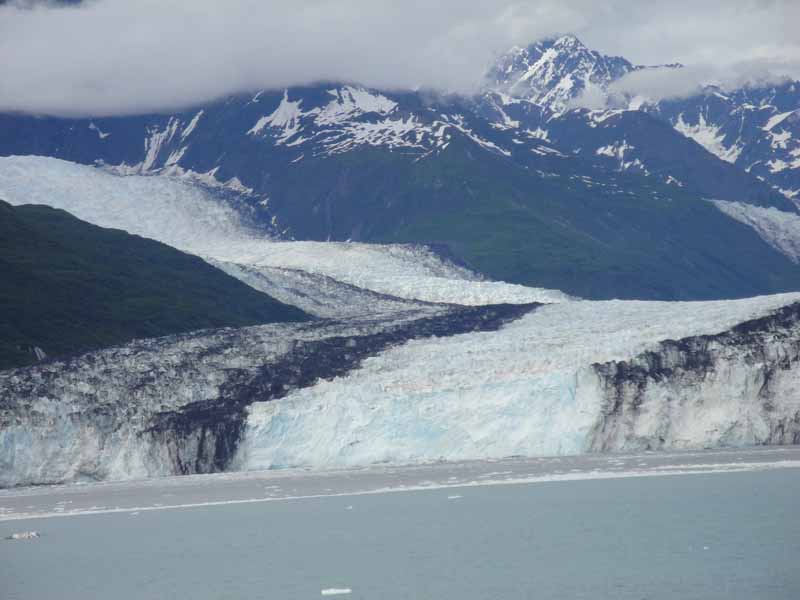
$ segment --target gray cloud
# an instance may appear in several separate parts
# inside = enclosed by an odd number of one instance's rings
[[[0,7],[0,110],[72,115],[101,115],[167,110],[246,90],[303,84],[323,80],[355,81],[379,88],[430,88],[460,92],[475,90],[490,60],[510,46],[570,31],[601,52],[623,55],[635,63],[679,62],[704,66],[691,69],[695,77],[735,71],[746,79],[780,68],[794,77],[800,76],[800,41],[793,25],[800,22],[800,3],[791,1],[674,1],[657,5],[631,0],[518,1],[442,0],[434,3],[417,0],[225,0],[94,0],[75,7],[57,7],[47,3],[15,2]],[[691,85],[686,74],[661,73],[619,83],[668,94]]]
[[[574,107],[596,109],[618,106],[625,106],[633,99],[638,98],[647,101],[685,98],[696,94],[709,85],[715,86],[724,91],[730,91],[746,86],[777,84],[797,77],[798,65],[789,61],[766,59],[756,59],[724,65],[691,65],[678,68],[667,66],[643,69],[629,73],[613,83],[605,90],[590,86],[570,104]]]

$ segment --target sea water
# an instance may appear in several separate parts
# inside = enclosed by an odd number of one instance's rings
[[[777,470],[440,489],[383,494],[299,499],[270,502],[0,522],[0,538],[24,529],[40,532],[41,538],[0,542],[0,599],[89,599],[281,599],[314,598],[335,594],[346,599],[612,599],[795,600],[800,597],[800,469]]]

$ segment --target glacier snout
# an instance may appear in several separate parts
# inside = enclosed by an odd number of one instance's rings
[[[656,349],[645,352],[629,360],[594,365],[605,402],[589,446],[592,451],[646,449],[671,449],[728,446],[799,444],[800,440],[800,304],[794,303],[766,316],[743,323],[725,332],[662,342]]]
[[[596,451],[796,443],[800,381],[797,359],[800,336],[798,294],[718,302],[577,302],[547,305],[493,333],[472,333],[441,339],[416,340],[368,359],[362,367],[339,378],[298,390],[277,402],[252,404],[235,465],[243,469],[298,467],[331,468],[382,462],[397,463],[571,454]]]

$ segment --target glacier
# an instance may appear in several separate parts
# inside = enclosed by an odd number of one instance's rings
[[[800,293],[716,302],[583,301],[560,292],[487,280],[422,246],[273,240],[254,228],[216,190],[167,176],[119,175],[101,169],[43,157],[0,157],[0,196],[15,204],[40,203],[62,208],[92,223],[155,239],[196,255],[251,286],[319,317],[313,322],[206,331],[136,342],[79,356],[0,373],[0,487],[291,467],[321,468],[629,450],[800,443]],[[752,227],[770,243],[797,260],[796,222],[772,209],[715,201],[716,208]]]
[[[732,301],[676,303],[621,301],[470,307],[435,306],[387,315],[204,332],[138,342],[69,359],[0,373],[0,486],[138,478],[165,475],[293,467],[332,468],[380,463],[394,464],[639,449],[690,448],[800,442],[800,293]]]
[[[751,445],[771,441],[775,429],[794,419],[793,431],[800,432],[800,371],[795,367],[800,357],[800,293],[734,301],[675,303],[622,301],[561,303],[544,306],[493,334],[473,333],[441,339],[415,340],[366,360],[363,366],[343,377],[298,390],[278,401],[250,406],[246,432],[234,463],[241,470],[304,466],[322,468],[362,465],[373,462],[399,463],[584,453],[593,449],[611,450],[673,447],[692,448],[730,444]],[[618,390],[609,384],[625,362],[636,360],[645,353],[665,353],[664,362],[674,353],[667,341],[719,334],[790,305],[791,317],[778,329],[749,346],[743,341],[709,362],[708,371],[688,385],[672,372],[657,372],[643,399],[621,418],[607,406],[616,406]],[[642,433],[651,417],[638,415],[642,403],[673,428],[666,438],[656,425]],[[613,417],[626,423],[634,417],[643,424],[630,425],[637,434],[620,434],[605,421]],[[759,396],[759,384],[770,373],[780,373],[768,398]],[[792,435],[779,441],[797,443]],[[681,414],[669,419],[669,410]]]
[[[764,241],[796,263],[800,263],[800,216],[792,213],[783,212],[771,207],[762,207],[736,202],[717,200],[710,201],[722,212],[734,219],[752,228]]]
[[[493,307],[435,307],[387,316],[321,320],[300,324],[284,324],[206,331],[144,340],[67,359],[56,360],[31,367],[0,372],[0,487],[70,481],[142,478],[172,474],[216,472],[228,468],[243,433],[246,407],[254,401],[276,399],[319,380],[340,376],[386,348],[417,338],[442,337],[473,331],[492,331],[536,307],[528,305],[506,305]]]
[[[47,157],[13,156],[0,158],[0,197],[12,204],[43,204],[62,209],[85,221],[104,227],[116,228],[161,242],[216,263],[230,263],[252,269],[291,269],[321,276],[377,293],[409,300],[467,305],[507,303],[555,302],[569,300],[569,296],[560,291],[487,280],[465,268],[443,259],[424,246],[331,242],[284,241],[267,238],[264,233],[250,228],[240,215],[211,189],[170,176],[119,175],[98,168]],[[228,272],[234,276],[242,271],[233,268]],[[249,284],[254,280],[249,277],[242,280]]]

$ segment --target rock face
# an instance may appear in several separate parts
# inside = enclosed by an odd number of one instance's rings
[[[691,448],[707,446],[779,444],[800,444],[800,304],[793,304],[762,318],[746,322],[718,335],[692,337],[659,343],[658,349],[643,353],[630,360],[594,365],[606,403],[589,445],[591,451]]]
[[[249,403],[278,399],[295,389],[343,374],[359,365],[365,358],[409,339],[491,330],[533,309],[533,305],[503,305],[473,308],[439,307],[395,315],[393,320],[371,319],[263,326],[205,332],[142,341],[69,360],[0,373],[0,487],[68,481],[132,478],[174,474],[206,473],[224,470],[237,450]]]

